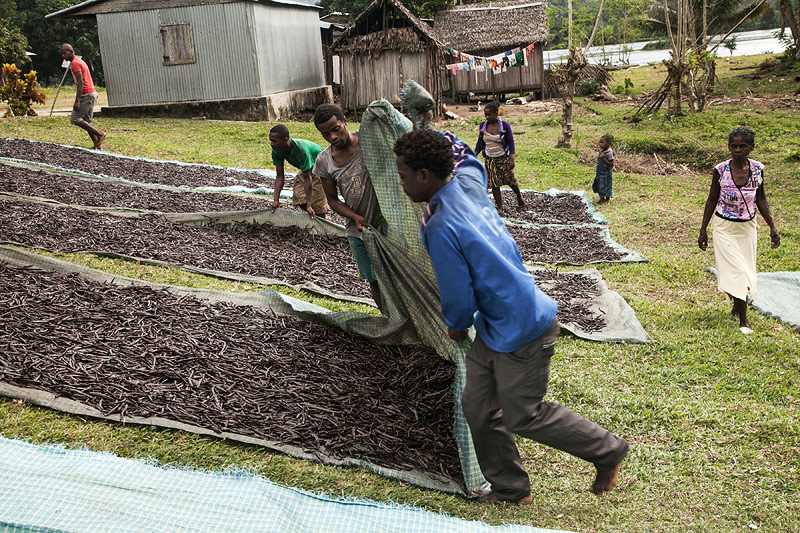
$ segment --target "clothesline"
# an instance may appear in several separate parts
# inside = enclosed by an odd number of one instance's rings
[[[477,56],[461,52],[445,45],[440,45],[444,52],[461,60],[457,63],[447,64],[446,68],[451,71],[454,75],[460,70],[481,72],[491,69],[494,74],[499,74],[506,71],[510,67],[517,67],[528,66],[528,57],[533,54],[535,47],[535,42],[523,48],[518,47],[490,57]]]

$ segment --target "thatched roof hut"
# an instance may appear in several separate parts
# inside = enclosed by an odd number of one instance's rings
[[[533,43],[537,44],[534,55],[530,57],[528,66],[518,69],[510,69],[503,74],[482,76],[476,73],[460,72],[454,77],[455,95],[471,92],[477,94],[533,91],[541,92],[543,73],[543,48],[548,36],[547,13],[547,3],[522,0],[508,0],[504,1],[461,5],[437,12],[434,21],[434,29],[438,38],[451,48],[471,55],[489,57],[518,47],[523,48]]]
[[[547,2],[532,2],[524,0],[507,0],[505,1],[460,5],[436,12],[434,25],[436,33],[450,46],[460,51],[474,55],[487,56],[517,47],[523,47],[533,43],[545,43],[548,37],[547,10]]]
[[[341,57],[342,80],[341,91],[343,109],[363,109],[374,100],[384,98],[395,104],[399,102],[398,90],[405,80],[412,79],[427,89],[435,99],[437,112],[440,108],[442,88],[443,54],[432,28],[414,15],[398,0],[374,0],[341,35],[331,48]]]

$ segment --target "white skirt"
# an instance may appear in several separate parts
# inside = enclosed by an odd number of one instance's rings
[[[746,301],[749,295],[751,301],[755,299],[757,293],[756,278],[757,224],[755,218],[746,222],[737,222],[724,219],[714,215],[712,225],[714,252],[717,271],[718,289],[730,297]]]

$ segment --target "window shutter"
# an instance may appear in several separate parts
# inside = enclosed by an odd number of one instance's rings
[[[192,29],[191,24],[178,24],[176,25],[161,25],[159,28],[161,37],[163,65],[172,65],[196,63]]]

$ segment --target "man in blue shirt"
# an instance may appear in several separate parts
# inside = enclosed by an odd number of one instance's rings
[[[594,464],[598,472],[590,491],[599,495],[614,487],[622,461],[629,451],[627,442],[561,405],[542,401],[547,388],[550,361],[560,329],[556,318],[557,304],[537,287],[533,277],[524,266],[517,246],[488,198],[486,172],[470,148],[449,133],[444,135],[428,130],[416,130],[399,138],[394,147],[402,187],[413,202],[427,202],[421,233],[438,281],[442,311],[451,338],[457,341],[466,339],[469,327],[474,325],[477,335],[467,358],[467,377],[462,404],[473,438],[476,454],[485,478],[493,486],[491,491],[477,491],[483,501],[531,503],[530,483],[514,440],[516,434],[564,451]]]

